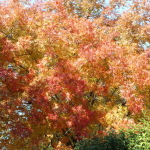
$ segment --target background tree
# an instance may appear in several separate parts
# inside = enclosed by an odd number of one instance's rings
[[[115,128],[119,127],[126,119],[129,123],[133,117],[135,124],[142,115],[141,109],[149,110],[150,106],[149,100],[150,86],[149,58],[150,52],[149,45],[150,41],[149,32],[149,1],[143,0],[129,2],[116,0],[113,0],[108,3],[104,1],[94,0],[95,1],[85,0],[81,1],[77,0],[72,1],[68,0],[44,1],[38,1],[33,4],[28,1],[13,1],[1,2],[0,9],[0,88],[1,126],[0,130],[1,136],[1,140],[0,144],[2,148],[11,149],[46,149],[51,145],[55,148],[60,141],[66,145],[70,145],[74,148],[76,141],[85,137],[90,138],[105,130],[115,126]],[[119,13],[122,8],[126,8],[125,12]]]

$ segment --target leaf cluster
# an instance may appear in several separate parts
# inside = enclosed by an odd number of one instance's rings
[[[142,119],[139,124],[126,130],[121,130],[117,133],[112,131],[107,134],[109,135],[107,135],[102,138],[97,137],[92,139],[85,139],[77,143],[75,149],[78,150],[149,150],[150,148],[150,126],[148,117],[147,117],[143,119]]]

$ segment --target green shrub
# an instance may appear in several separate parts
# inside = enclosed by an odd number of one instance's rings
[[[92,139],[88,139],[90,140],[86,139],[83,140],[78,142],[76,145],[75,149],[78,150],[101,150],[98,148],[101,148],[102,144],[100,139],[98,138],[94,138]]]
[[[125,131],[126,137],[126,138],[128,141],[128,149],[131,150],[150,150],[150,118],[146,117],[146,118],[141,120],[140,124],[138,124],[135,128],[131,129],[129,129],[126,133]]]
[[[138,124],[133,128],[126,131],[121,130],[119,134],[117,134],[114,132],[112,132],[108,133],[108,135],[102,138],[85,139],[77,143],[75,149],[78,150],[150,150],[150,118],[146,117],[147,118],[143,117],[145,118],[141,120],[139,124]]]
[[[85,140],[78,142],[75,149],[78,150],[128,150],[127,148],[127,144],[125,139],[125,135],[124,132],[119,133],[121,134],[111,133],[110,133],[102,139],[98,138],[95,138],[88,140],[85,139]]]

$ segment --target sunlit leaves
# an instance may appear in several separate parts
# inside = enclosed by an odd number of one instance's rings
[[[55,1],[38,1],[33,4],[28,3],[28,1],[9,1],[1,5],[0,16],[0,90],[0,105],[2,109],[2,124],[3,126],[1,130],[6,137],[2,137],[2,145],[5,147],[9,146],[15,149],[14,145],[22,141],[17,148],[33,149],[43,144],[46,148],[51,142],[55,148],[60,141],[67,146],[68,142],[73,148],[75,140],[81,140],[84,136],[88,138],[95,135],[99,132],[103,135],[104,131],[101,131],[98,127],[106,130],[112,127],[117,130],[120,126],[124,128],[126,123],[131,123],[135,122],[127,118],[133,118],[136,122],[140,116],[142,111],[150,108],[149,97],[149,86],[150,80],[149,63],[150,53],[148,48],[149,38],[149,16],[148,9],[146,2],[134,1],[130,7],[130,1],[126,4],[122,1],[114,0],[107,4],[103,1],[92,0],[86,0],[82,1],[76,0],[72,1],[68,0],[59,0]],[[120,7],[124,7],[129,10],[123,13],[118,12]]]

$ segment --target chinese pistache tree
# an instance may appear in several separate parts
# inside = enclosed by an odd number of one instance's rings
[[[91,138],[94,136],[104,136],[105,132],[110,128],[118,129],[120,126],[125,127],[131,123],[136,123],[142,115],[142,110],[150,110],[150,50],[149,46],[150,42],[150,4],[149,0],[134,0],[130,1],[122,0],[112,0],[108,1],[102,0],[41,0],[33,2],[26,0],[4,0],[0,2],[0,111],[0,149],[15,150],[44,149],[48,149],[50,145],[56,148],[62,145],[74,147],[77,140],[84,138]]]

